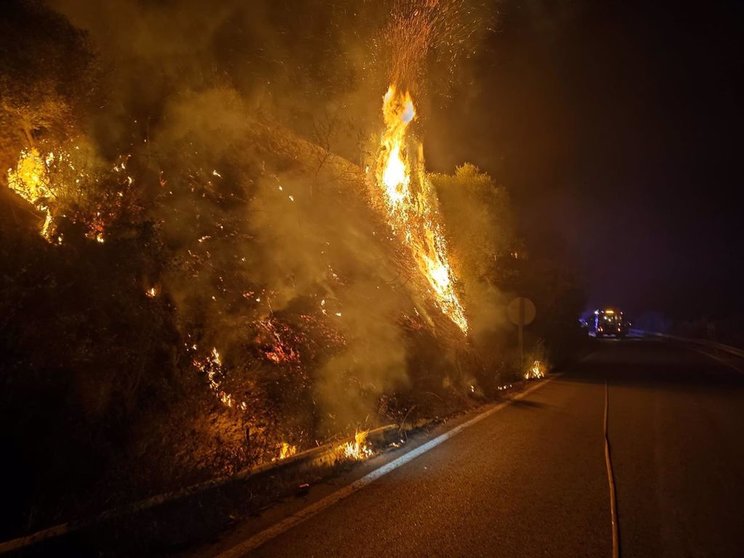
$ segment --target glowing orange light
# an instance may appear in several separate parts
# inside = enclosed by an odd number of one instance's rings
[[[392,84],[383,98],[383,115],[386,128],[382,135],[376,169],[376,182],[380,187],[390,226],[411,251],[420,271],[430,285],[437,305],[465,334],[468,330],[468,324],[454,286],[454,277],[449,263],[445,237],[439,220],[436,194],[423,166],[423,149],[419,146],[415,175],[412,171],[413,164],[408,152],[407,130],[410,124],[417,115],[410,93],[400,91]]]

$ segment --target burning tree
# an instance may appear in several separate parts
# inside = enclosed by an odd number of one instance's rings
[[[464,311],[455,289],[455,280],[450,266],[446,240],[439,215],[436,193],[426,173],[423,157],[423,145],[412,143],[407,136],[408,127],[416,115],[414,105],[409,93],[400,93],[395,85],[391,85],[384,97],[383,111],[385,126],[375,168],[375,183],[380,189],[391,228],[411,252],[421,274],[426,278],[441,310],[467,335],[468,326]]]
[[[41,214],[40,234],[50,242],[59,243],[62,239],[59,228],[78,227],[87,238],[102,243],[105,239],[105,228],[126,214],[126,219],[136,221],[132,174],[125,172],[127,156],[110,161],[100,155],[95,139],[85,132],[92,106],[106,102],[97,87],[99,76],[85,33],[71,25],[66,18],[37,2],[19,0],[10,2],[0,23],[4,54],[0,63],[0,121],[6,133],[0,137],[0,164],[10,189]]]

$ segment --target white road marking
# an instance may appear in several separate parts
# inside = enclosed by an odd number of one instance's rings
[[[461,424],[379,468],[372,471],[363,477],[260,532],[235,546],[218,555],[218,558],[238,558],[245,555],[261,546],[267,542],[365,487],[385,475],[429,451],[460,433],[466,429],[480,422],[496,412],[508,406],[514,401],[521,399],[547,384],[559,375],[551,375],[550,377],[516,395],[511,399],[494,406],[466,422]]]

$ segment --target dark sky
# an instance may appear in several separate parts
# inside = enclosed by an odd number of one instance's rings
[[[733,309],[744,312],[744,272],[742,208],[742,154],[744,127],[744,37],[744,2],[705,2],[623,1],[534,1],[502,3],[497,30],[472,64],[472,81],[464,81],[455,92],[456,103],[434,113],[428,123],[427,149],[429,164],[437,170],[449,170],[461,161],[473,161],[510,189],[525,235],[534,252],[557,253],[580,268],[587,281],[590,305],[619,304],[636,314],[654,309],[678,316],[721,315]]]

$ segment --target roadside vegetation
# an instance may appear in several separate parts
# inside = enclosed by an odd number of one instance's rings
[[[13,1],[0,22],[0,310],[0,433],[5,469],[0,535],[3,539],[140,498],[278,459],[292,451],[383,424],[441,416],[497,396],[500,387],[525,377],[519,366],[514,327],[506,321],[505,306],[517,294],[534,299],[539,319],[528,329],[529,366],[538,360],[544,368],[569,356],[579,338],[577,319],[583,296],[575,278],[555,261],[532,259],[517,234],[507,189],[471,164],[429,178],[435,187],[456,283],[470,327],[467,337],[438,308],[408,255],[368,198],[369,178],[363,166],[379,139],[381,93],[386,89],[387,68],[361,78],[349,41],[365,44],[359,21],[332,4],[316,13],[311,5],[297,7],[293,18],[265,5],[265,27],[244,29],[228,17],[249,17],[238,9],[195,38],[148,36],[168,11],[155,6],[130,22],[141,32],[138,43],[82,27],[100,15],[59,1],[60,13],[36,1]],[[274,59],[258,47],[278,20],[286,22],[282,33],[270,34]],[[315,45],[298,50],[283,42],[286,30]],[[113,2],[110,17],[132,16],[130,2]],[[382,17],[374,11],[353,16],[372,23]],[[307,68],[297,77],[288,67]]]

